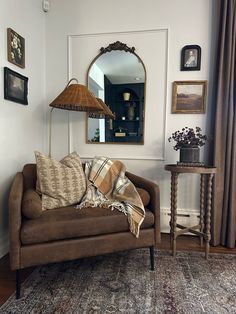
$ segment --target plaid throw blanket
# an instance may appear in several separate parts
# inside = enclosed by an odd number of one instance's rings
[[[137,238],[139,235],[140,226],[145,216],[145,211],[139,195],[136,189],[132,183],[125,175],[126,168],[123,163],[117,160],[113,161],[105,157],[96,157],[90,162],[86,163],[85,169],[85,173],[87,180],[87,191],[81,202],[77,207],[80,209],[84,207],[104,207],[113,209],[117,209],[127,215],[128,221],[130,226],[130,230]]]

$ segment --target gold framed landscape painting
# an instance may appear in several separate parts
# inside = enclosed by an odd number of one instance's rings
[[[207,81],[177,81],[173,82],[172,106],[172,113],[205,113],[205,109],[207,89]]]

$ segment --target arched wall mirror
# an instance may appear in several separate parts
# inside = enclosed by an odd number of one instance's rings
[[[105,118],[98,119],[96,118],[91,118],[87,115],[86,133],[87,139],[87,143],[115,143],[144,144],[145,93],[146,75],[145,66],[140,58],[136,53],[134,47],[130,48],[125,44],[118,41],[105,48],[102,47],[99,54],[95,57],[89,67],[87,75],[87,85],[91,92],[97,97],[101,98],[109,107],[115,115],[115,119]]]

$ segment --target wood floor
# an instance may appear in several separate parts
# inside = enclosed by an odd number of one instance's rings
[[[0,306],[14,293],[15,289],[15,272],[10,270],[9,259],[9,255],[5,255],[0,261]],[[197,237],[193,236],[182,236],[177,239],[177,251],[203,251],[204,248],[199,247],[199,241]],[[211,247],[210,250],[211,253],[236,254],[236,249],[227,249],[223,247]],[[168,250],[170,247],[169,234],[162,234],[162,242],[159,246],[160,249]],[[33,268],[29,268],[21,271],[21,278],[23,282],[27,277],[32,272]]]

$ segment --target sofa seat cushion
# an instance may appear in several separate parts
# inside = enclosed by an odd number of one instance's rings
[[[84,208],[80,210],[76,209],[72,206],[66,207],[44,211],[39,219],[24,220],[22,224],[21,233],[21,242],[25,245],[47,242],[66,239],[114,233],[128,231],[129,229],[129,225],[126,216],[118,210],[114,210],[103,208]],[[152,212],[146,209],[146,215],[141,227],[141,229],[153,227],[154,223],[154,216]]]

